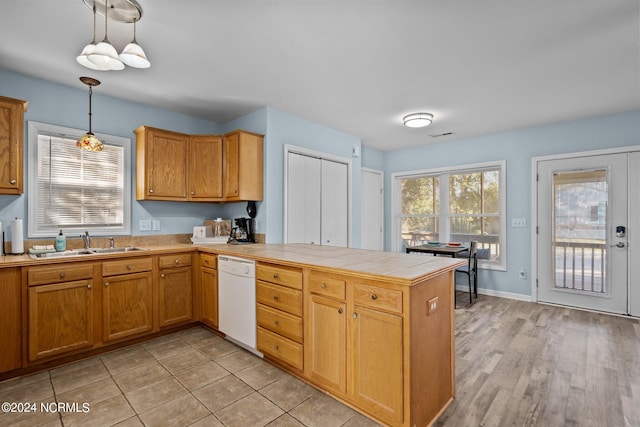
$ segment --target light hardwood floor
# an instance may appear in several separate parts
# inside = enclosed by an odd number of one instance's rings
[[[456,398],[435,426],[608,426],[640,426],[640,320],[600,314],[572,309],[482,296],[470,306],[466,305],[468,294],[459,294],[456,315]]]

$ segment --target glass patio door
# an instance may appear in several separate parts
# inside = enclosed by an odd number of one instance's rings
[[[628,222],[629,202],[628,153],[621,153],[543,161],[538,162],[538,273],[538,301],[622,314],[628,313],[629,277],[629,226]]]

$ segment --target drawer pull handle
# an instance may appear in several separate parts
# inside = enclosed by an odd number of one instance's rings
[[[278,301],[279,300],[279,296],[277,295],[275,295],[273,296],[274,300]]]
[[[176,259],[175,262],[176,265],[179,264],[180,260],[179,262],[179,259]]]
[[[339,308],[338,311],[339,314],[342,314],[343,313],[343,309],[341,308]]]
[[[277,320],[275,320],[274,323],[275,326],[279,326],[279,321]]]
[[[17,181],[14,179],[13,178],[10,182],[10,184],[15,185]]]
[[[353,313],[353,317],[355,320],[358,316],[356,312]]]
[[[154,193],[154,190],[153,189],[149,189],[149,193]]]
[[[195,192],[193,191],[192,190],[191,195],[195,195]]]
[[[60,278],[64,278],[66,275],[67,274],[63,272],[62,271],[59,275]]]
[[[109,286],[109,282],[105,282],[104,286],[107,287]]]
[[[129,270],[131,270],[133,268],[132,265],[127,265],[126,269],[127,268]]]
[[[279,277],[277,273],[274,273],[273,276],[274,279],[278,279]]]
[[[164,278],[165,276],[164,272],[163,274],[160,275],[161,278]]]
[[[321,287],[322,289],[326,289],[326,283],[323,282],[321,285]]]
[[[209,264],[209,260],[205,260],[205,264]]]
[[[88,289],[91,289],[92,287],[91,283],[90,282],[87,286]]]
[[[274,345],[274,350],[279,351],[279,346],[278,345]]]
[[[377,300],[377,296],[375,293],[371,295],[371,299],[373,300]]]

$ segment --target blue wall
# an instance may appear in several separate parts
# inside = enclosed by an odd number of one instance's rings
[[[525,281],[518,278],[518,269],[525,268],[529,274],[532,270],[531,261],[531,225],[535,218],[531,218],[531,159],[535,157],[618,147],[640,145],[640,109],[631,112],[536,127],[449,142],[425,145],[417,148],[385,152],[385,188],[391,189],[391,174],[398,172],[506,160],[507,210],[507,272],[483,270],[479,275],[480,286],[493,291],[527,295],[531,294],[530,273]],[[385,247],[388,251],[391,246],[391,229],[393,222],[391,214],[391,191],[385,191]],[[527,228],[511,228],[511,218],[527,218]]]

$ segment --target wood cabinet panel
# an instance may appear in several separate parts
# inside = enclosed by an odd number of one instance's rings
[[[211,135],[191,135],[189,139],[189,156],[190,160],[189,175],[189,196],[190,200],[199,201],[213,201],[222,199],[223,195],[223,144],[221,136]]]
[[[77,281],[29,287],[28,291],[29,305],[29,327],[28,331],[29,351],[29,360],[33,361],[66,352],[92,346],[94,342],[93,325],[93,288],[90,280],[81,280]]]
[[[281,286],[259,281],[258,280],[257,287],[256,298],[257,302],[289,313],[298,316],[302,316],[302,292]]]
[[[258,201],[263,200],[263,136],[242,130],[236,130],[225,135],[223,140],[224,162],[224,196],[227,201]]]
[[[193,317],[192,282],[192,271],[190,267],[182,267],[178,268],[168,268],[160,271],[158,283],[159,314],[159,323],[161,327],[191,321]]]
[[[240,136],[237,134],[226,135],[224,139],[224,197],[228,199],[239,197],[239,146]]]
[[[311,273],[309,277],[309,292],[334,298],[344,300],[346,296],[346,284],[345,280],[332,278],[322,275]]]
[[[297,342],[302,344],[303,334],[303,325],[302,318],[260,304],[257,304],[257,322],[259,326]]]
[[[302,290],[302,273],[299,269],[289,268],[267,264],[258,263],[256,270],[256,279],[285,286],[295,289]]]
[[[264,353],[272,356],[300,370],[303,370],[303,348],[301,344],[292,341],[268,330],[258,327],[257,336],[258,346],[258,350]]]
[[[217,269],[217,257],[215,254],[201,253],[200,256],[200,266],[213,269]]]
[[[82,264],[75,263],[71,264],[66,264],[55,266],[51,266],[33,267],[28,270],[28,286],[56,283],[84,279],[89,279],[93,277],[93,264]]]
[[[135,258],[103,262],[102,267],[102,276],[108,276],[119,275],[133,273],[146,271],[150,271],[152,268],[152,258],[148,257],[144,258]]]
[[[23,194],[23,168],[24,124],[24,113],[27,109],[27,102],[22,100],[4,97],[0,96],[0,194]]]
[[[153,327],[153,287],[152,274],[150,271],[103,278],[102,313],[103,339],[109,341],[118,339],[151,331]]]
[[[396,313],[402,313],[402,291],[361,284],[354,284],[353,289],[353,293],[354,303],[376,309],[390,311]]]
[[[362,408],[388,423],[393,425],[400,424],[403,418],[403,321],[401,316],[386,313],[355,305],[351,323],[351,327],[353,363],[350,365],[352,374],[351,392]]]
[[[202,267],[200,271],[201,298],[202,310],[202,322],[216,330],[218,327],[218,276],[216,270],[209,268]]]
[[[161,256],[159,258],[159,267],[160,269],[176,267],[191,266],[192,253],[182,253],[180,254]]]
[[[305,371],[312,381],[328,389],[344,394],[346,390],[346,303],[314,295],[310,295],[307,315],[305,319],[307,326],[305,338]]]
[[[0,300],[2,308],[0,310],[0,342],[2,346],[2,351],[0,351],[0,373],[20,368],[21,367],[22,309],[21,279],[20,268],[4,268],[0,269]]]

